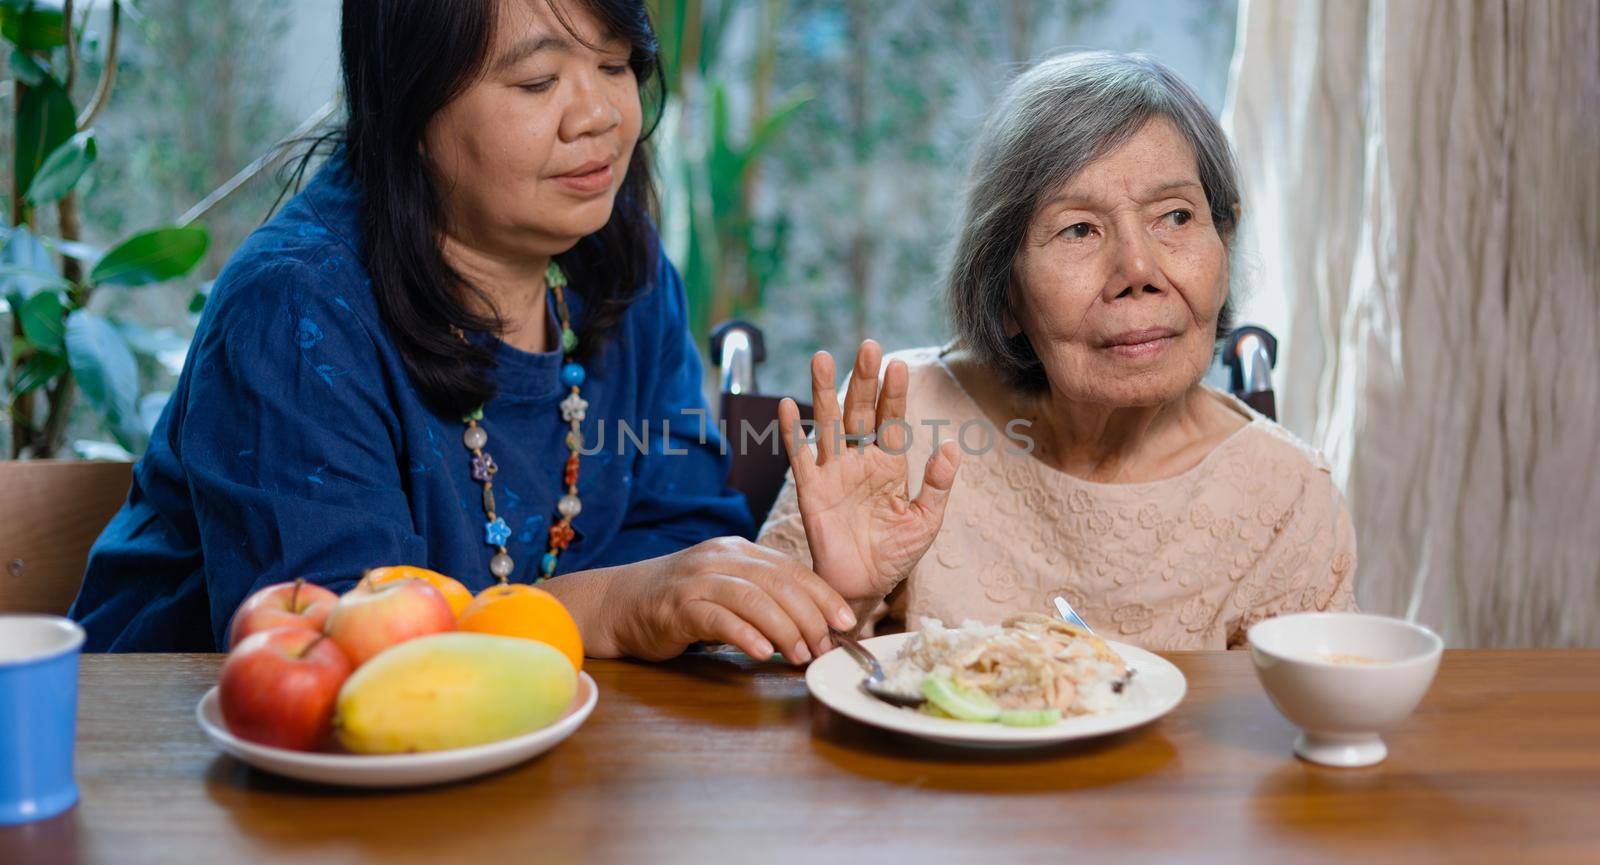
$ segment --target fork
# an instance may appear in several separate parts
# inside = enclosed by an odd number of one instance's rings
[[[1073,609],[1063,596],[1055,596],[1052,600],[1059,614],[1064,621],[1079,628],[1092,635],[1094,631]],[[1117,680],[1112,683],[1112,691],[1121,694],[1137,671],[1131,666],[1126,666],[1123,675]]]
[[[1080,628],[1093,635],[1093,630],[1073,609],[1063,596],[1054,596],[1053,602],[1061,618],[1068,623]]]

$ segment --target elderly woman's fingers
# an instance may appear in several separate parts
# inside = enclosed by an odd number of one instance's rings
[[[878,373],[882,360],[882,350],[874,340],[865,340],[858,350],[845,397],[843,417],[844,432],[853,437],[864,437],[875,430],[875,405],[878,399]],[[864,444],[864,438],[858,438],[855,443]]]
[[[818,453],[817,464],[825,465],[830,458],[836,455],[841,443],[838,438],[842,435],[840,413],[836,395],[834,361],[827,352],[818,352],[813,356],[811,370],[812,374],[813,408]]]
[[[876,408],[875,427],[879,435],[879,446],[892,453],[904,453],[910,429],[903,423],[907,404],[909,372],[905,362],[896,359],[888,365]]]
[[[811,480],[816,470],[816,456],[810,446],[806,444],[801,435],[799,409],[794,399],[785,398],[780,401],[778,408],[778,417],[781,437],[797,484],[804,484]]]
[[[948,440],[935,449],[927,464],[921,489],[915,501],[917,507],[937,521],[941,521],[949,493],[953,486],[960,461],[960,450],[954,441]]]

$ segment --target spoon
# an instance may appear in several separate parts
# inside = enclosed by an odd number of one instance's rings
[[[872,653],[851,636],[836,629],[830,629],[831,637],[866,671],[867,676],[861,683],[863,689],[872,696],[884,702],[898,707],[917,708],[927,701],[920,695],[912,696],[904,695],[889,688],[883,667]]]

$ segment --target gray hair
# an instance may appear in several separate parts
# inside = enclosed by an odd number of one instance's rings
[[[1024,334],[1007,338],[1004,322],[1010,307],[1015,261],[1039,203],[1091,163],[1115,150],[1157,116],[1169,119],[1192,148],[1214,225],[1229,248],[1238,227],[1239,183],[1234,157],[1222,130],[1196,93],[1167,67],[1146,55],[1096,51],[1065,55],[1039,63],[1011,82],[986,122],[976,144],[963,219],[947,284],[947,300],[956,332],[981,361],[998,369],[1006,382],[1029,391],[1046,387],[1042,364]],[[1233,301],[1230,296],[1219,315],[1217,337],[1219,344],[1232,328]]]

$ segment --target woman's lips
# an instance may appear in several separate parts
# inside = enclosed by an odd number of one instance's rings
[[[608,191],[612,185],[613,177],[612,165],[608,162],[600,164],[596,167],[584,166],[574,172],[553,177],[554,181],[571,191],[586,196],[593,196]]]
[[[1167,328],[1152,328],[1122,333],[1110,339],[1101,346],[1104,350],[1118,357],[1134,359],[1150,357],[1160,353],[1173,343],[1177,336],[1176,332]]]

